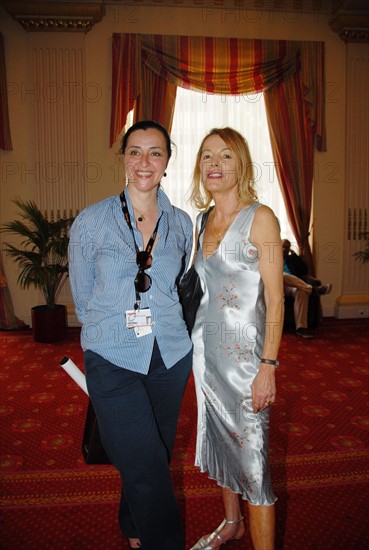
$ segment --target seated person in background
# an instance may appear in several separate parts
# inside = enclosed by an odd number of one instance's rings
[[[284,292],[285,296],[291,295],[294,299],[294,313],[296,328],[296,334],[304,338],[313,338],[313,334],[308,328],[308,313],[309,295],[313,292],[319,295],[329,294],[332,289],[332,284],[320,285],[319,281],[308,275],[308,268],[303,259],[291,250],[291,242],[285,238],[282,242],[283,255],[284,263],[283,274]]]

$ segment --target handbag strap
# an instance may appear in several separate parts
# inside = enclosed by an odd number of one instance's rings
[[[199,243],[200,237],[203,232],[205,228],[205,225],[211,211],[214,207],[212,206],[209,210],[204,213],[203,214],[202,216],[200,229],[197,240],[197,243],[196,252],[199,248]]]

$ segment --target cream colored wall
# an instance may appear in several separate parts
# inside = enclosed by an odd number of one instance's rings
[[[224,36],[269,39],[312,40],[326,41],[327,112],[326,116],[328,152],[316,155],[316,182],[314,194],[314,245],[317,252],[317,273],[325,281],[332,281],[334,288],[333,293],[323,299],[324,315],[333,315],[334,301],[341,291],[342,271],[345,135],[345,44],[330,30],[326,16],[300,14],[253,12],[246,10],[213,10],[198,8],[171,8],[149,7],[108,6],[106,15],[88,34],[60,33],[28,33],[1,8],[1,29],[4,39],[9,88],[9,105],[13,148],[13,152],[1,152],[1,222],[11,219],[13,215],[12,197],[17,194],[25,198],[36,198],[36,186],[33,175],[25,173],[33,161],[33,146],[32,93],[26,93],[29,77],[31,48],[36,45],[68,47],[72,43],[82,44],[86,53],[87,151],[88,162],[95,163],[99,168],[99,175],[88,182],[88,202],[92,203],[118,191],[120,187],[117,153],[118,147],[108,148],[109,136],[111,93],[111,34],[115,32]],[[29,320],[31,307],[37,303],[38,298],[33,291],[22,292],[15,283],[16,274],[13,265],[4,258],[16,314],[24,320]]]

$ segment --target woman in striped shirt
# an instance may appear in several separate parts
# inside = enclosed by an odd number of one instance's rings
[[[109,458],[121,474],[122,486],[119,520],[121,530],[129,539],[130,547],[150,550],[184,550],[184,537],[170,477],[169,467],[181,401],[192,363],[192,344],[185,325],[177,290],[178,281],[188,265],[192,249],[192,222],[186,213],[172,205],[159,185],[171,155],[171,142],[167,131],[154,121],[142,121],[133,125],[123,137],[121,151],[123,155],[127,184],[122,194],[108,198],[87,208],[78,215],[71,229],[70,248],[70,278],[77,316],[82,324],[81,339],[88,390],[97,418],[102,441]]]

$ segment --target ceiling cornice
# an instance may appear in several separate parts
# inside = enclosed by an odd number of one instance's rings
[[[333,31],[336,32],[345,43],[351,42],[362,43],[369,43],[369,14],[359,14],[351,12],[343,11],[338,13],[330,20],[330,26]]]
[[[91,30],[94,25],[102,19],[105,13],[103,3],[63,2],[6,2],[5,8],[17,22],[19,22],[26,31],[52,31],[87,32]]]
[[[26,31],[64,31],[87,32],[105,16],[105,5],[118,5],[133,6],[137,9],[147,6],[156,7],[194,7],[218,10],[254,9],[261,11],[296,11],[308,13],[323,13],[330,17],[329,24],[333,32],[337,33],[344,42],[369,42],[369,13],[366,0],[220,0],[96,0],[92,3],[88,0],[72,0],[66,1],[44,0],[24,2],[20,0],[5,3],[5,8],[15,20],[19,22]]]

